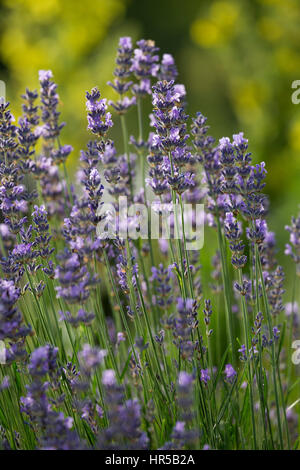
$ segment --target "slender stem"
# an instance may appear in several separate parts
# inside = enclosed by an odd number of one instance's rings
[[[176,193],[172,188],[172,198],[174,210],[175,233],[175,237],[177,241],[177,248],[179,256],[181,269],[181,275],[183,287],[183,291],[184,299],[188,298],[187,297],[187,290],[185,282],[185,270],[183,254],[182,246],[180,237],[179,236],[179,226],[178,222],[177,205]],[[174,176],[174,166],[171,152],[169,152],[169,157],[171,168],[171,174],[173,178]]]
[[[34,297],[35,301],[40,317],[40,318],[42,325],[45,338],[47,337],[49,341],[50,339],[51,344],[54,344],[54,340],[51,334],[50,333],[49,329],[47,329],[47,325],[45,323],[44,315],[43,315],[39,301],[38,301],[34,286],[33,285],[32,280],[27,267],[28,266],[24,265],[26,274],[30,287],[32,293]]]
[[[278,387],[276,373],[277,367],[278,367],[276,359],[276,354],[274,341],[272,341],[271,348],[272,370],[274,390],[276,407],[278,429],[281,449],[283,450],[284,448],[282,429],[281,423],[280,406],[278,392]],[[267,320],[269,331],[270,338],[273,338],[272,322],[266,290],[263,274],[261,262],[257,245],[255,248],[258,261],[259,272],[261,281],[262,291]],[[285,415],[285,408],[284,413]],[[286,420],[286,414],[285,417]]]
[[[140,97],[138,97],[137,102],[138,121],[139,135],[139,140],[142,141],[143,139],[143,131],[142,114],[142,98]]]
[[[259,357],[258,361],[259,363],[257,368],[255,361],[254,363],[255,371],[255,375],[257,379],[259,393],[261,414],[262,416],[262,421],[264,432],[265,441],[267,446],[267,439],[266,418],[269,428],[270,438],[274,449],[272,433],[272,429],[270,424],[270,420],[268,407],[266,401],[265,403],[264,390],[263,363],[262,358],[262,344],[261,333],[259,330],[258,337],[258,353]],[[254,253],[254,246],[252,242],[249,246],[250,254],[251,254],[250,259],[250,273],[252,289],[252,298],[255,294],[254,312],[255,316],[259,313],[260,308],[259,295],[259,281],[258,264],[257,253]],[[254,286],[253,260],[254,261],[255,273],[256,284]]]
[[[228,333],[231,346],[231,353],[232,359],[235,364],[236,361],[236,354],[234,344],[234,333],[232,312],[231,301],[230,297],[229,276],[227,265],[226,256],[226,249],[224,241],[224,238],[220,222],[219,216],[217,213],[216,220],[217,224],[218,240],[220,253],[221,257],[222,277],[224,289],[225,307],[226,316]]]
[[[150,251],[150,255],[152,266],[155,266],[155,261],[153,248],[152,244],[151,233],[151,221],[150,223],[151,212],[150,208],[148,204],[146,181],[146,170],[145,166],[146,160],[146,156],[145,156],[142,148],[140,153],[141,163],[141,171],[142,183],[144,191],[144,198],[148,213],[148,240]],[[143,127],[142,104],[142,98],[138,97],[137,101],[138,121],[139,137],[139,141],[143,141]]]
[[[71,204],[74,205],[74,201],[73,196],[69,182],[69,178],[66,166],[66,163],[64,159],[63,164],[64,174],[66,182],[67,190]],[[60,140],[58,135],[57,139],[57,143],[59,148],[61,148],[61,145]]]
[[[74,201],[73,196],[70,185],[69,180],[69,178],[67,170],[65,161],[64,160],[63,165],[64,172],[67,188],[68,193],[69,195],[70,201],[74,206]]]
[[[150,325],[148,316],[145,307],[142,293],[139,284],[139,282],[136,275],[136,281],[142,307],[146,324],[152,347],[156,361],[157,365],[160,375],[164,388],[167,397],[170,404],[172,404],[172,401],[164,378],[164,374],[163,374],[157,352]]]
[[[128,148],[128,135],[127,131],[126,120],[124,115],[120,115],[123,138],[124,148],[127,160],[129,177],[130,189],[132,200],[133,198],[134,193],[133,191],[132,174],[130,158],[130,156]]]
[[[249,339],[249,330],[248,315],[247,308],[244,295],[242,295],[243,323],[244,321],[244,332],[246,345],[247,357],[247,364],[249,384],[250,397],[251,415],[252,422],[253,438],[254,449],[257,449],[256,434],[255,416],[254,411],[253,387],[253,378],[251,368],[251,363]],[[242,269],[239,269],[239,282],[241,286],[243,282],[242,273]]]
[[[295,313],[294,311],[295,303],[296,286],[297,280],[297,271],[295,266],[292,293],[291,306],[292,304],[291,311],[291,316],[289,324],[289,348],[290,350],[292,344],[293,338],[294,317]],[[290,353],[290,356],[288,364],[287,385],[287,389],[289,390],[291,380],[292,368],[292,362],[291,357],[292,353]]]
[[[184,248],[186,263],[186,267],[188,276],[190,292],[191,297],[194,298],[194,292],[192,276],[190,267],[188,250],[187,250],[185,230],[184,211],[183,203],[181,194],[179,197],[181,211],[182,227],[183,236]]]

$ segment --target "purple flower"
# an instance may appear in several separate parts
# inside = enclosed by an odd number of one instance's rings
[[[81,262],[78,253],[71,253],[67,248],[65,251],[58,256],[60,263],[55,270],[55,277],[61,285],[56,288],[58,298],[62,298],[67,302],[72,303],[83,302],[88,299],[90,291],[89,289],[97,282],[96,276],[91,276],[86,267]]]
[[[190,374],[184,371],[180,371],[178,378],[178,405],[179,415],[172,432],[172,443],[166,443],[164,447],[168,448],[170,444],[172,449],[181,449],[185,447],[193,446],[198,435],[198,431],[192,428],[195,415],[193,411],[194,406],[193,387],[194,377]]]
[[[119,40],[119,45],[120,53],[124,53],[130,51],[132,48],[132,42],[131,37],[121,37]]]
[[[117,449],[122,450],[146,449],[148,445],[148,438],[146,434],[141,431],[141,407],[137,399],[127,400],[124,404],[124,386],[117,384],[115,371],[111,369],[103,370],[102,377],[102,383],[104,387],[106,402],[108,406],[107,415],[109,423],[108,427],[102,430],[98,437],[97,448],[109,450]]]
[[[4,376],[2,380],[2,383],[0,383],[0,392],[4,390],[9,388],[10,386],[10,380],[9,376]]]
[[[31,166],[23,162],[26,160],[30,160],[34,153],[34,148],[37,141],[39,137],[39,134],[32,130],[32,124],[28,121],[27,117],[19,119],[19,126],[17,129],[19,145],[17,150],[20,160],[21,160],[20,164],[24,172],[28,172],[31,170]]]
[[[205,302],[205,307],[203,311],[204,315],[204,321],[207,328],[210,323],[210,318],[212,314],[212,310],[211,301],[210,299],[206,299]],[[209,330],[208,333],[209,337],[211,335],[213,330]]]
[[[9,280],[0,279],[0,341],[7,339],[10,341],[10,346],[6,352],[6,358],[9,362],[15,359],[21,358],[25,356],[26,352],[24,348],[24,343],[26,336],[30,333],[31,329],[30,327],[26,327],[23,322],[23,318],[20,312],[16,307],[16,304],[19,299],[21,293],[20,289],[16,287],[13,281]]]
[[[76,315],[72,315],[69,311],[65,312],[59,312],[60,317],[61,321],[65,321],[70,324],[76,328],[78,328],[81,324],[89,326],[95,318],[95,314],[86,312],[84,309],[79,309]]]
[[[122,332],[118,332],[117,335],[117,345],[118,345],[122,342],[126,341],[126,337],[124,333]]]
[[[50,386],[54,386],[59,379],[60,371],[56,363],[58,349],[52,346],[47,345],[37,349],[32,353],[28,369],[33,380],[31,384],[27,385],[27,395],[21,398],[21,412],[26,414],[30,421],[31,426],[37,431],[39,449],[48,450],[68,450],[83,449],[84,445],[75,431],[72,430],[73,422],[73,418],[67,417],[53,406],[53,399],[47,396],[47,392]],[[47,375],[50,375],[52,382],[46,381]]]
[[[276,326],[274,326],[272,332],[273,330],[273,336],[275,341],[279,339],[280,337],[280,331],[278,327]]]
[[[237,373],[231,364],[227,364],[226,363],[224,372],[225,374],[225,378],[226,382],[230,383],[231,384],[234,382],[237,376]]]
[[[109,103],[115,110],[119,115],[125,114],[130,108],[136,104],[136,98],[134,97],[130,98],[126,96],[116,102],[110,101],[109,102]]]
[[[112,369],[106,369],[108,370],[104,370],[102,374],[102,384],[108,387],[114,386],[116,383],[115,371]]]
[[[10,152],[6,155],[9,161],[11,161],[17,158],[14,152],[15,147],[16,148],[17,144],[15,140],[16,134],[16,126],[12,123],[16,120],[9,109],[9,102],[4,102],[1,99],[0,106],[0,118],[1,128],[0,126],[1,134],[1,161],[5,161],[4,156],[4,152]]]
[[[37,348],[31,355],[30,362],[28,368],[31,375],[37,377],[42,377],[48,374],[53,374],[57,366],[56,362],[57,358],[58,348],[48,345]]]
[[[49,157],[47,158],[42,155],[37,162],[35,170],[35,175],[40,181],[40,185],[45,206],[49,217],[53,216],[64,217],[70,206],[70,200],[66,185],[61,179],[58,166],[54,164],[53,158]],[[50,153],[55,152],[53,143]]]
[[[244,245],[241,239],[242,232],[240,224],[236,220],[231,212],[227,212],[226,215],[224,225],[224,232],[226,237],[229,241],[229,246],[232,253],[232,257],[231,259],[233,266],[239,269],[243,268],[246,264],[247,258],[243,253],[244,249]]]
[[[178,383],[180,387],[188,387],[193,383],[193,379],[194,380],[192,375],[184,371],[181,371],[178,376]]]
[[[65,162],[72,149],[70,145],[65,145],[61,146],[59,139],[61,130],[65,124],[59,123],[60,113],[58,110],[59,97],[57,93],[57,86],[52,80],[52,71],[40,71],[39,75],[41,86],[40,93],[42,105],[42,126],[38,129],[38,133],[43,139],[48,152],[43,152],[34,164],[33,170],[35,175],[40,181],[40,187],[49,217],[53,215],[58,215],[62,218],[69,207],[70,201],[69,191],[67,189],[66,182],[61,179],[57,163]]]
[[[130,77],[131,73],[132,58],[133,54],[132,41],[130,37],[121,37],[119,41],[119,46],[117,51],[117,55],[116,62],[117,66],[114,72],[114,74],[118,79],[115,83],[117,87],[121,84],[126,83],[128,84],[128,77]],[[118,88],[117,89],[118,93],[122,94]],[[132,81],[130,84],[131,85]]]
[[[151,83],[150,79],[144,78],[146,79],[141,79],[139,83],[132,86],[132,93],[137,96],[144,97],[144,96],[151,95]]]
[[[185,429],[185,422],[183,421],[177,421],[175,425],[174,430],[177,433],[183,433]]]
[[[284,309],[282,297],[285,292],[283,288],[285,276],[282,266],[277,266],[275,270],[271,272],[264,271],[265,284],[268,298],[269,304],[271,308],[271,312],[273,316],[279,315]]]
[[[31,91],[27,88],[26,91],[22,96],[23,100],[26,101],[22,104],[22,108],[24,115],[31,126],[35,126],[39,124],[38,107],[35,103],[36,99],[38,98],[38,94],[36,90],[35,91]]]
[[[240,360],[243,361],[247,361],[246,348],[245,344],[241,345],[240,349],[238,349],[238,351],[241,355],[240,356]]]
[[[13,234],[17,234],[26,221],[24,214],[27,210],[27,200],[31,200],[35,197],[35,193],[27,193],[25,186],[21,184],[23,177],[20,168],[19,160],[20,156],[18,151],[19,147],[16,141],[16,127],[12,123],[14,119],[9,110],[9,103],[0,103],[0,159],[1,163],[0,168],[0,207],[5,223]]]
[[[202,382],[203,382],[206,386],[209,380],[210,382],[211,376],[210,378],[210,373],[208,369],[201,369],[200,377]]]
[[[32,243],[23,243],[16,245],[12,252],[12,254],[16,262],[18,262],[22,264],[26,264],[26,265],[32,261],[36,256],[36,251],[35,253],[32,249]]]
[[[247,353],[247,349],[245,344],[243,344],[239,350],[238,348],[238,352],[240,352],[240,357],[239,357],[242,362],[246,362],[248,359]],[[256,348],[254,344],[249,350],[249,355],[250,359],[253,359],[258,353],[257,349]],[[263,335],[262,338],[263,340]],[[264,344],[263,345],[264,347]]]
[[[138,49],[137,47],[134,51],[134,56],[132,60],[131,71],[139,81],[139,82],[132,86],[132,91],[134,95],[141,98],[146,96],[151,93],[151,78],[157,76],[159,68],[158,62],[159,58],[155,53],[159,50],[155,46],[154,41],[148,40],[141,40],[137,42]]]
[[[177,298],[177,313],[176,317],[172,319],[173,333],[174,339],[174,343],[178,348],[183,359],[192,360],[197,345],[192,339],[192,333],[193,329],[197,326],[198,322],[197,317],[197,312],[198,306],[196,301],[192,299],[187,299]]]
[[[34,212],[32,213],[32,217],[35,227],[36,236],[34,241],[34,245],[37,250],[39,255],[44,259],[48,260],[53,252],[55,248],[50,248],[51,235],[49,234],[49,230],[48,215],[44,205],[39,207],[35,205],[34,208]]]
[[[299,217],[292,217],[290,226],[285,226],[285,228],[290,234],[290,244],[286,244],[285,254],[292,257],[292,258],[296,265],[297,274],[300,274],[300,212],[298,216]]]
[[[299,312],[299,307],[297,302],[295,301],[294,303],[290,302],[288,302],[285,306],[285,312],[286,316],[290,317],[293,314],[298,314]]]
[[[187,172],[188,173],[174,173],[174,176],[168,175],[168,182],[172,189],[178,194],[182,195],[185,191],[194,187],[195,183],[194,181],[195,175]]]
[[[258,336],[261,332],[262,322],[264,317],[263,316],[262,312],[258,312],[255,318],[254,325],[253,329],[252,327],[252,332],[255,337],[256,338],[252,339],[252,344],[257,344],[258,342]]]
[[[127,400],[123,405],[121,402],[123,395],[123,388],[114,383],[105,384],[107,400],[109,407],[108,416],[110,425],[107,429],[103,429],[99,436],[97,448],[109,450],[117,449],[122,450],[144,450],[148,448],[149,440],[145,432],[141,431],[141,407],[137,399]]]
[[[85,344],[79,354],[79,357],[82,368],[83,369],[85,373],[89,375],[92,371],[92,370],[96,368],[101,364],[103,363],[104,359],[107,354],[107,351],[96,348],[92,348],[89,344]]]
[[[143,39],[137,42],[138,49],[137,47],[134,51],[134,56],[132,61],[131,70],[133,72],[137,79],[142,79],[147,78],[156,77],[159,69],[158,60],[160,59],[156,53],[159,49],[155,46],[155,42],[151,40],[145,40]]]
[[[111,113],[107,112],[106,99],[100,99],[100,91],[96,88],[92,88],[91,93],[87,92],[86,95],[87,99],[86,106],[88,113],[87,117],[88,121],[88,129],[94,134],[101,138],[105,136],[109,128],[113,126],[113,123],[111,119]]]
[[[175,81],[178,75],[178,73],[174,58],[171,54],[163,54],[163,55],[160,68],[159,79],[169,81],[173,80]]]
[[[125,114],[131,106],[135,105],[136,101],[135,97],[131,98],[124,95],[131,89],[133,82],[129,79],[132,73],[131,71],[133,52],[131,38],[129,37],[123,37],[125,38],[120,38],[119,45],[117,52],[116,63],[116,67],[114,71],[115,78],[113,82],[109,81],[108,84],[119,94],[120,98],[117,102],[110,101],[109,104],[116,110],[119,115]]]
[[[58,137],[62,128],[64,127],[64,123],[59,124],[59,118],[60,114],[57,109],[59,101],[59,97],[56,91],[57,85],[52,81],[53,75],[49,69],[48,71],[40,70],[39,73],[39,79],[41,87],[40,92],[40,96],[42,104],[41,108],[42,112],[42,123],[43,121],[42,134],[43,138],[47,140],[51,140]]]
[[[39,73],[39,80],[42,86],[43,86],[49,83],[50,79],[53,78],[53,74],[51,70],[46,70],[48,71],[42,70],[40,70]]]
[[[116,272],[119,284],[124,293],[128,293],[129,292],[128,281],[128,261],[126,257],[121,254],[118,257],[118,261],[116,265]],[[132,260],[132,266],[131,281],[133,286],[135,287],[136,285],[136,275],[138,275],[138,267],[137,263],[133,263],[134,259],[133,257]]]
[[[172,290],[172,286],[171,281],[173,277],[171,266],[165,269],[161,263],[158,268],[154,267],[155,266],[151,267],[152,275],[150,279],[153,285],[155,292],[155,296],[154,300],[156,304],[163,308],[171,304],[173,300],[173,296],[171,294]]]
[[[153,97],[152,101],[154,109],[153,114],[153,124],[156,130],[156,134],[151,137],[150,150],[151,151],[148,160],[151,165],[150,176],[153,181],[151,185],[155,188],[155,192],[159,194],[161,182],[165,185],[166,180],[173,190],[180,194],[194,186],[194,175],[186,168],[191,162],[191,154],[185,143],[189,135],[186,132],[186,121],[188,117],[185,113],[183,108],[180,104],[180,94],[175,90],[174,81],[159,81],[153,88]],[[162,187],[163,192],[165,192],[164,185]]]
[[[71,152],[72,152],[73,148],[71,145],[62,145],[64,146],[60,146],[56,151],[55,149],[52,153],[52,157],[55,163],[59,164],[62,163],[66,162],[67,159]]]
[[[259,244],[259,252],[261,257],[261,261],[263,269],[267,270],[271,270],[275,268],[277,264],[277,261],[275,256],[277,251],[276,247],[276,243],[275,236],[274,232],[270,232],[266,226],[264,238],[263,242]]]
[[[255,226],[252,230],[252,228],[248,228],[247,231],[247,235],[248,239],[258,244],[262,244],[265,239],[267,232],[267,225],[265,220],[263,219],[258,219],[260,220],[255,220]]]
[[[298,302],[295,301],[294,303],[290,302],[289,301],[286,305],[285,303],[285,314],[287,317],[292,319],[292,321],[293,329],[295,330],[295,334],[299,325],[299,307]]]

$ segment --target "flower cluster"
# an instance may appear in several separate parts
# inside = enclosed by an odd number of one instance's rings
[[[33,382],[27,386],[27,395],[21,398],[21,411],[27,415],[36,431],[40,433],[39,444],[39,448],[43,450],[62,450],[83,449],[82,445],[76,431],[72,430],[74,420],[70,417],[65,417],[63,413],[55,410],[48,395],[50,384],[46,379],[48,375],[55,383],[60,373],[57,364],[57,349],[49,345],[35,349],[31,356],[28,368]]]
[[[192,389],[194,378],[191,374],[184,372],[180,372],[178,378],[178,403],[181,410],[181,420],[176,422],[172,434],[172,442],[166,444],[164,448],[179,449],[181,449],[192,447],[197,437],[197,431],[191,427],[193,420],[193,410],[192,412],[193,404]]]
[[[159,59],[157,53],[159,49],[155,46],[155,42],[151,40],[145,40],[143,39],[137,42],[137,47],[134,51],[134,55],[132,61],[131,70],[140,83],[133,85],[132,90],[135,95],[142,97],[151,94],[151,83],[150,81],[151,77],[155,77],[158,75],[159,67],[158,61]]]
[[[8,344],[5,352],[6,358],[6,362],[10,362],[17,359],[19,360],[26,356],[26,351],[24,347],[24,342],[26,337],[31,332],[31,327],[24,324],[24,320],[22,315],[16,304],[20,298],[21,292],[20,288],[16,287],[13,281],[9,280],[0,279],[0,341],[8,340]]]
[[[42,139],[43,149],[33,166],[33,170],[34,175],[38,181],[37,185],[45,202],[45,206],[49,217],[59,214],[62,219],[66,210],[70,203],[70,197],[67,190],[66,183],[60,174],[58,165],[62,163],[65,165],[67,159],[73,148],[69,145],[61,145],[60,140],[60,133],[66,123],[59,123],[60,113],[58,110],[59,98],[57,91],[57,86],[53,79],[52,71],[45,71],[43,70],[39,71],[41,107],[41,120],[43,124],[35,128]]]
[[[208,329],[208,327],[210,323],[210,318],[212,314],[212,308],[211,301],[210,299],[206,299],[205,302],[205,307],[203,311],[204,315],[204,321],[207,329],[207,333],[209,337],[213,332],[213,330],[212,329]]]
[[[194,176],[187,168],[191,158],[191,154],[186,144],[188,136],[186,132],[186,122],[188,117],[185,113],[180,101],[180,95],[174,86],[174,81],[159,81],[153,88],[153,98],[152,102],[154,107],[153,116],[154,120],[153,124],[156,130],[156,134],[152,137],[152,142],[162,155],[158,154],[157,158],[150,172],[150,178],[149,182],[155,193],[160,194],[166,193],[170,188],[177,193],[181,194],[194,186]],[[150,161],[153,165],[155,153],[154,156],[150,155]],[[158,187],[161,190],[157,191]]]
[[[63,299],[70,304],[85,302],[88,298],[90,293],[90,289],[97,281],[96,276],[91,276],[86,266],[83,266],[77,253],[73,253],[66,248],[64,252],[57,256],[60,263],[55,270],[55,279],[57,279],[60,285],[56,288],[58,297]]]
[[[120,98],[117,102],[110,101],[109,103],[115,110],[119,115],[125,114],[129,108],[136,104],[136,99],[133,95],[130,99],[127,94],[130,90],[133,84],[133,82],[130,78],[132,72],[131,68],[133,59],[133,52],[132,41],[130,37],[122,37],[119,42],[119,46],[117,52],[116,63],[116,67],[114,71],[115,78],[113,82],[108,81],[108,85],[109,85],[119,94]]]
[[[275,235],[269,231],[266,219],[268,204],[264,193],[266,172],[264,163],[254,164],[243,132],[216,141],[210,136],[206,118],[199,111],[189,125],[185,87],[176,83],[178,70],[171,54],[159,54],[153,40],[139,40],[134,48],[130,36],[119,40],[113,81],[109,83],[118,95],[117,101],[107,103],[96,87],[86,94],[88,130],[93,137],[81,151],[76,183],[72,184],[66,163],[73,147],[63,143],[57,88],[51,71],[39,71],[40,90],[24,92],[21,119],[16,124],[7,103],[0,102],[0,444],[3,449],[71,450],[75,449],[116,450],[172,450],[258,448],[280,449],[297,447],[296,420],[290,409],[297,409],[297,378],[292,364],[298,361],[298,351],[292,352],[299,329],[297,276],[291,302],[284,303],[286,275],[278,262]],[[200,203],[206,206],[205,221],[211,253],[188,250],[185,221],[197,222],[191,207]],[[300,270],[299,216],[287,228],[291,239],[285,250]],[[152,219],[142,226],[140,216],[150,212],[150,207],[155,209],[164,237],[166,217],[170,237],[157,240],[151,235]],[[125,112],[137,103],[138,138],[131,136]],[[114,123],[107,104],[120,116],[122,139],[109,140],[109,132]],[[145,140],[142,98],[148,98],[154,108],[149,120],[151,131]],[[152,207],[152,195],[147,193],[146,181],[156,196]],[[127,201],[134,204],[134,211],[124,210]],[[181,207],[181,224],[174,203]],[[130,144],[136,148],[136,155],[129,152]],[[150,168],[146,179],[146,157]],[[181,232],[175,243],[178,225]]]
[[[229,245],[232,255],[231,261],[234,266],[239,269],[243,268],[247,261],[247,257],[243,253],[245,245],[243,243],[241,239],[241,228],[231,212],[227,212],[224,225],[224,230],[226,238],[229,240]]]
[[[285,254],[291,256],[296,265],[296,269],[298,274],[300,274],[300,215],[296,218],[297,217],[292,217],[291,225],[285,227],[286,229],[290,234],[290,244],[286,244]]]
[[[172,265],[165,269],[161,263],[157,269],[154,265],[151,269],[152,273],[152,277],[150,279],[156,286],[156,295],[154,299],[155,304],[156,304],[163,308],[169,306],[173,301],[171,280],[173,280]]]
[[[141,431],[141,410],[139,402],[135,399],[130,399],[123,403],[124,390],[122,386],[118,385],[116,380],[115,371],[110,369],[103,371],[102,380],[109,406],[108,415],[110,426],[101,433],[98,440],[98,449],[117,450],[115,449],[126,450],[147,449],[148,445],[148,439],[146,433]]]
[[[111,113],[107,112],[107,108],[106,99],[100,99],[100,93],[97,88],[93,88],[90,93],[88,91],[86,94],[87,101],[86,102],[86,106],[88,113],[88,129],[100,139],[104,137],[109,129],[109,128],[113,126],[113,123],[111,119]]]
[[[186,299],[178,298],[176,307],[177,313],[176,317],[174,319],[173,329],[174,341],[183,359],[192,360],[194,352],[197,347],[196,341],[193,341],[192,336],[192,331],[196,328],[198,324],[197,315],[197,311],[198,307],[197,302],[192,299]]]

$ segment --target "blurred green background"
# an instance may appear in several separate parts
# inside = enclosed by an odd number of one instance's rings
[[[161,53],[168,52],[174,55],[180,72],[179,81],[185,84],[188,92],[188,111],[191,116],[198,110],[208,116],[212,134],[217,138],[243,130],[250,142],[255,161],[266,160],[268,172],[267,191],[271,198],[270,228],[276,231],[281,250],[289,237],[283,227],[297,211],[300,200],[300,105],[291,104],[292,82],[300,78],[300,0],[240,0],[220,1],[198,0],[84,0],[1,0],[0,7],[0,78],[6,82],[8,100],[12,102],[12,109],[17,118],[20,111],[20,95],[26,86],[36,88],[38,69],[52,69],[59,86],[62,116],[67,125],[63,133],[63,143],[71,143],[75,149],[71,163],[73,167],[80,149],[84,146],[89,137],[86,131],[85,91],[97,84],[105,97],[112,98],[114,92],[105,84],[111,78],[114,65],[115,51],[119,36],[130,35],[135,39],[152,37],[161,49]],[[117,138],[119,128],[116,123],[113,137]],[[284,256],[280,256],[282,263],[286,263]]]

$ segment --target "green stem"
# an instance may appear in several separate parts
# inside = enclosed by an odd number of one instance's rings
[[[190,268],[189,257],[188,251],[186,247],[185,223],[184,218],[184,209],[183,204],[182,197],[183,196],[179,195],[180,206],[181,212],[182,227],[183,237],[184,248],[186,263],[186,269],[187,271],[189,284],[190,292],[191,297],[194,298],[194,292],[192,276]]]
[[[242,295],[242,308],[243,312],[244,332],[246,345],[247,357],[247,364],[249,384],[250,397],[251,415],[252,422],[253,438],[254,449],[257,449],[256,434],[255,416],[254,411],[253,387],[253,378],[252,374],[251,365],[249,337],[249,328],[248,315],[247,308],[244,295]],[[241,286],[243,284],[242,269],[239,269],[239,282]],[[255,358],[252,359],[255,360]]]
[[[276,354],[274,341],[272,341],[271,349],[272,369],[273,380],[275,399],[277,416],[277,420],[279,436],[281,449],[283,450],[284,448],[282,429],[281,423],[280,408],[277,379],[276,377],[278,365],[276,359]],[[257,245],[255,248],[258,261],[259,272],[261,281],[262,291],[268,326],[270,339],[273,337],[272,322],[269,306],[266,290],[263,274],[261,262]],[[285,407],[284,409],[284,415],[286,421]]]
[[[182,246],[180,237],[179,236],[179,226],[178,221],[177,206],[177,202],[176,193],[172,188],[172,197],[174,212],[175,233],[175,237],[177,242],[177,249],[180,261],[181,272],[181,276],[183,288],[183,296],[185,300],[188,296],[187,291],[185,280],[185,270],[183,254]],[[171,168],[171,174],[173,178],[174,176],[174,166],[171,152],[169,152],[169,157]]]
[[[126,156],[127,160],[129,177],[130,189],[132,200],[134,195],[133,189],[132,178],[132,172],[131,167],[130,156],[128,148],[128,136],[126,122],[125,117],[126,116],[122,115],[120,117],[123,137],[124,149]]]
[[[233,320],[231,303],[230,292],[229,279],[229,275],[226,258],[226,248],[223,235],[219,217],[219,215],[217,212],[216,220],[217,224],[218,240],[220,253],[221,257],[222,277],[224,289],[225,307],[229,340],[231,345],[231,353],[232,361],[236,364],[236,354],[234,346],[234,335]]]

